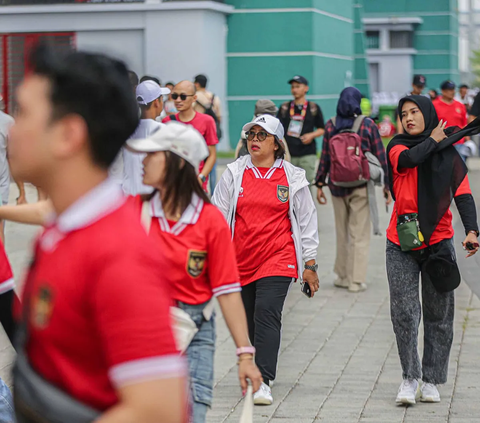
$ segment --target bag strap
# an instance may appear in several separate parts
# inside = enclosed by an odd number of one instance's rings
[[[365,115],[360,115],[356,117],[353,125],[350,131],[357,134],[363,122],[366,117]],[[336,116],[333,116],[331,120],[334,126],[336,126]]]
[[[150,209],[150,201],[144,201],[142,205],[141,216],[141,222],[147,234],[148,234],[150,230],[152,217],[151,218]]]
[[[358,133],[359,130],[363,122],[366,117],[365,115],[358,115],[355,120],[352,128],[352,132],[357,133]]]

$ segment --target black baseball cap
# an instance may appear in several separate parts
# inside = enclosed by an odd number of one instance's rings
[[[295,82],[309,86],[308,81],[305,77],[297,75],[292,78],[292,79],[287,82],[290,84],[291,84],[294,82]]]
[[[414,75],[413,81],[413,85],[418,86],[424,87],[426,84],[426,78],[424,75],[416,74],[418,75]]]
[[[451,90],[456,88],[456,84],[452,81],[451,80],[447,80],[442,83],[440,87],[442,91],[443,90]]]

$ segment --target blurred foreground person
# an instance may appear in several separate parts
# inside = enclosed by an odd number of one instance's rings
[[[76,52],[60,57],[54,56],[47,47],[41,46],[32,51],[31,72],[20,85],[17,94],[19,112],[11,132],[10,156],[12,171],[20,177],[44,188],[53,205],[54,212],[46,228],[36,241],[32,263],[25,282],[22,307],[17,307],[16,316],[18,320],[16,349],[18,354],[14,372],[15,408],[18,422],[99,423],[183,423],[185,419],[186,364],[178,354],[169,321],[169,298],[162,274],[163,263],[141,226],[133,204],[126,202],[120,187],[108,179],[108,169],[124,143],[138,125],[138,109],[130,85],[127,70],[123,63],[101,55]]]

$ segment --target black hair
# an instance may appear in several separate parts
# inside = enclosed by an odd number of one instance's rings
[[[150,110],[151,107],[156,100],[163,100],[162,96],[160,96],[160,97],[145,105],[144,104],[140,104],[138,105],[140,109],[142,114],[147,111]]]
[[[469,86],[467,84],[463,84],[459,86],[459,89],[464,88],[469,89]]]
[[[196,76],[194,82],[199,84],[201,88],[206,88],[208,82],[208,78],[205,75],[201,74]]]
[[[171,86],[175,86],[175,83],[171,82],[168,82],[164,85],[166,86],[171,85]]]
[[[134,71],[130,70],[129,69],[128,74],[129,78],[132,88],[134,88],[139,84],[139,80],[138,76]]]
[[[143,81],[148,81],[148,80],[156,82],[159,85],[161,85],[161,82],[159,78],[153,76],[145,75],[140,79],[140,83],[145,82]]]
[[[174,211],[179,208],[180,213],[183,213],[191,202],[192,196],[194,193],[203,200],[207,205],[211,203],[208,197],[199,182],[196,170],[190,163],[186,161],[176,154],[168,151],[165,152],[166,158],[165,162],[166,164],[164,175],[164,190],[162,193],[162,201],[164,209]],[[152,199],[156,191],[146,198]]]
[[[275,145],[279,148],[276,150],[275,149],[274,155],[275,159],[284,159],[286,151],[282,140],[281,142],[277,136],[274,136],[275,141]]]
[[[124,63],[101,54],[81,52],[56,53],[48,44],[42,43],[33,49],[30,55],[30,65],[33,73],[47,79],[50,85],[49,95],[52,108],[51,121],[55,122],[71,114],[79,115],[85,122],[88,130],[88,141],[93,162],[99,166],[107,168],[112,164],[123,145],[135,130],[139,123],[137,103],[131,88],[128,69]]]

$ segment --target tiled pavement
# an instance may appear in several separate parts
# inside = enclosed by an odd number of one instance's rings
[[[408,408],[395,406],[394,399],[402,376],[389,315],[388,287],[385,274],[384,253],[385,237],[372,237],[368,278],[369,290],[356,295],[333,287],[332,267],[335,254],[335,239],[333,229],[333,210],[330,204],[319,209],[320,247],[318,256],[320,281],[320,292],[312,299],[307,299],[300,292],[298,284],[292,287],[285,306],[283,332],[277,379],[273,388],[275,401],[272,406],[255,408],[254,423],[311,423],[315,422],[340,423],[371,423],[430,422],[472,423],[480,421],[480,301],[464,282],[457,291],[455,335],[451,357],[448,383],[440,388],[442,404],[420,404]],[[208,417],[208,423],[239,422],[241,395],[237,380],[234,347],[221,315],[218,319],[218,337],[215,370],[216,375],[214,405]],[[9,223],[6,231],[8,252],[17,280],[28,260],[28,245],[37,228]],[[10,374],[13,352],[3,332],[0,336],[0,376],[11,382]],[[471,173],[472,182],[480,185],[480,170]],[[380,206],[382,225],[385,229],[388,219],[385,210]],[[34,190],[28,188],[29,196],[34,199]],[[12,184],[11,201],[15,196],[15,190]]]

